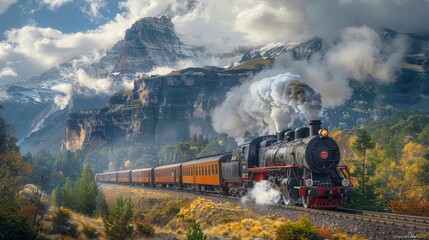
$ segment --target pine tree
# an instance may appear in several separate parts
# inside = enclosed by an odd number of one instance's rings
[[[120,240],[131,239],[133,235],[134,231],[134,226],[130,224],[133,217],[133,210],[134,206],[130,198],[124,200],[121,196],[116,199],[116,203],[115,207],[112,212],[111,212],[104,218],[104,222],[105,230],[106,234],[109,239]]]
[[[365,172],[366,166],[366,158],[367,150],[374,149],[375,147],[375,143],[370,134],[364,129],[361,129],[357,131],[356,137],[356,141],[352,144],[352,149],[363,155],[362,164],[362,192],[365,193],[365,178],[366,170]]]
[[[96,212],[99,216],[103,216],[107,215],[109,208],[108,210],[108,205],[107,205],[104,193],[100,190],[97,195],[96,200]]]
[[[75,209],[75,204],[73,182],[72,182],[70,177],[67,177],[64,186],[63,191],[64,195],[63,204],[64,208]]]
[[[207,237],[203,232],[201,228],[199,223],[193,219],[191,221],[191,227],[188,232],[186,236],[186,240],[206,240],[207,238]]]
[[[52,192],[51,197],[51,202],[54,206],[58,207],[63,206],[64,200],[64,189],[63,189],[58,186],[56,186]]]
[[[20,153],[15,151],[10,151],[8,152],[0,153],[0,202],[2,206],[7,207],[14,207],[16,204],[16,197],[18,192],[21,188],[23,184],[24,178],[30,173],[31,169],[26,163],[22,162]]]
[[[96,207],[96,199],[98,192],[97,186],[95,182],[94,175],[89,164],[85,164],[82,172],[82,176],[76,182],[75,186],[75,190],[76,210],[86,215],[91,215],[95,211]]]

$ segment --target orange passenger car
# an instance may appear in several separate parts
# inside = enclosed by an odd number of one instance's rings
[[[123,171],[119,171],[117,172],[118,178],[118,180],[116,180],[120,183],[131,183],[131,170],[125,170]]]
[[[220,190],[222,183],[221,166],[221,162],[223,162],[230,158],[230,154],[225,155],[218,155],[206,157],[199,159],[189,161],[182,164],[183,185],[188,188],[191,187],[196,188],[203,191],[208,190]]]
[[[172,164],[156,167],[154,170],[155,185],[169,186],[176,185],[174,186],[179,186],[182,184],[181,179],[181,167],[182,163],[175,163],[177,164]]]
[[[151,168],[147,168],[137,169],[132,170],[131,175],[132,183],[135,184],[140,184],[146,186],[152,185],[152,184],[154,181],[154,169],[152,166]]]

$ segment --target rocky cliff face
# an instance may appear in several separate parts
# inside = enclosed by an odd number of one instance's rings
[[[136,75],[145,73],[158,66],[174,66],[181,60],[196,56],[199,51],[182,43],[174,31],[174,26],[169,18],[162,17],[160,18],[144,18],[134,24],[126,32],[124,39],[115,44],[112,49],[104,53],[98,53],[93,56],[84,56],[59,65],[16,86],[17,85],[4,86],[0,88],[0,100],[4,108],[2,115],[7,121],[13,123],[23,152],[34,152],[46,148],[60,150],[64,136],[64,124],[67,114],[81,110],[96,108],[102,108],[107,102],[113,91],[120,91],[126,88],[125,81],[129,82],[138,79]],[[97,80],[108,84],[110,88],[101,92],[97,87]]]
[[[154,141],[158,143],[165,143],[188,138],[196,134],[210,138],[216,134],[211,124],[211,111],[215,106],[223,101],[226,93],[231,88],[239,84],[241,80],[249,78],[264,66],[272,66],[272,60],[285,53],[289,53],[296,60],[308,59],[315,53],[323,53],[323,44],[321,38],[314,38],[304,42],[276,44],[252,49],[245,53],[241,60],[241,64],[233,68],[225,69],[212,67],[198,68],[190,68],[174,72],[166,76],[149,77],[136,81],[133,90],[128,92],[117,94],[110,99],[108,106],[102,109],[89,112],[79,112],[68,116],[66,127],[66,147],[71,150],[75,150],[87,145],[93,145],[111,143],[118,141],[126,142],[139,141]],[[390,114],[390,106],[399,109],[423,109],[429,102],[428,58],[429,54],[429,40],[410,36],[410,46],[401,70],[395,83],[387,85],[370,84],[351,81],[351,86],[354,91],[353,96],[343,105],[334,109],[328,109],[324,111],[324,123],[329,127],[350,127],[370,121],[374,117]],[[394,32],[386,31],[379,33],[388,39]]]
[[[107,143],[141,141],[164,143],[185,139],[197,135],[202,135],[207,138],[211,138],[216,135],[211,125],[210,111],[218,104],[222,102],[227,91],[238,84],[243,80],[251,77],[264,66],[272,64],[267,59],[254,65],[251,69],[241,68],[224,69],[212,67],[198,68],[190,68],[168,74],[170,75],[145,78],[136,81],[133,90],[114,95],[110,100],[108,106],[99,110],[83,111],[68,115],[66,123],[66,136],[65,145],[67,149],[74,150],[79,149],[86,145],[103,145]]]
[[[145,18],[133,24],[131,28],[126,31],[125,37],[123,43],[123,49],[122,54],[113,72],[121,74],[132,74],[138,72],[145,72],[149,71],[155,66],[174,66],[177,62],[197,55],[197,49],[185,45],[174,32],[173,24],[169,18],[164,16],[160,18]]]

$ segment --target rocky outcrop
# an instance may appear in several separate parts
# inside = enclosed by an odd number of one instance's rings
[[[197,55],[197,49],[185,45],[174,32],[174,28],[170,18],[164,16],[160,18],[148,17],[150,18],[145,18],[133,24],[131,28],[126,31],[125,37],[122,42],[123,48],[122,54],[113,72],[121,74],[133,74],[139,72],[145,72],[149,71],[156,66],[175,66],[177,62]]]
[[[211,124],[210,112],[215,106],[223,101],[227,91],[239,84],[243,80],[251,77],[264,66],[272,64],[267,59],[254,64],[252,68],[237,68],[225,69],[212,67],[198,68],[188,68],[180,71],[176,71],[164,76],[149,77],[136,81],[133,90],[114,95],[107,106],[99,110],[85,111],[69,114],[66,123],[66,131],[65,148],[72,150],[80,149],[85,145],[103,145],[107,143],[142,141],[147,142],[166,143],[188,138],[194,135],[202,135],[207,138],[211,138],[216,135]]]

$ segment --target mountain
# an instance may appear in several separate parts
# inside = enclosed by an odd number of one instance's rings
[[[17,85],[4,86],[0,88],[0,100],[4,108],[1,114],[9,122],[13,123],[23,152],[33,152],[43,149],[60,150],[63,145],[68,149],[77,149],[86,144],[100,144],[121,139],[142,141],[152,138],[161,143],[198,134],[210,137],[215,134],[211,125],[210,114],[216,104],[221,103],[228,89],[251,77],[263,68],[269,69],[279,57],[288,54],[295,60],[309,60],[315,54],[322,56],[326,53],[326,45],[321,38],[315,37],[299,42],[293,41],[279,42],[257,47],[243,47],[237,52],[214,55],[210,55],[201,48],[185,45],[174,31],[174,27],[170,19],[166,17],[144,18],[134,24],[126,32],[125,37],[105,53],[98,52],[71,60]],[[409,46],[404,62],[395,83],[387,85],[349,81],[355,93],[345,104],[334,109],[325,109],[323,117],[330,127],[344,126],[349,127],[389,113],[393,109],[423,109],[429,102],[429,85],[428,72],[429,40],[418,36],[408,34]],[[165,76],[150,76],[146,74],[158,67],[174,68],[180,61],[189,60],[196,62],[204,58],[220,57],[239,60],[226,68],[208,67],[179,70]],[[382,40],[387,41],[399,33],[388,30],[379,31]],[[174,132],[170,126],[180,126],[180,132]],[[155,96],[156,103],[148,100]],[[190,80],[195,83],[188,86]],[[199,112],[202,116],[193,116]],[[151,97],[142,98],[144,94]],[[214,94],[210,91],[218,89]]]
[[[162,144],[183,139],[187,139],[195,135],[202,135],[207,138],[213,138],[216,134],[211,124],[210,111],[218,104],[222,102],[227,92],[242,81],[251,77],[264,66],[271,65],[270,61],[266,60],[258,63],[252,68],[232,68],[226,69],[213,67],[195,68],[189,68],[173,72],[165,76],[157,76],[144,78],[135,82],[133,90],[115,94],[109,101],[107,106],[98,110],[86,111],[81,111],[68,115],[65,130],[65,145],[67,149],[72,150],[80,149],[84,146],[93,146],[119,143],[146,142]]]
[[[0,114],[9,122],[13,123],[23,152],[40,150],[45,148],[61,150],[64,133],[64,124],[67,114],[75,111],[103,107],[107,102],[110,96],[116,92],[131,88],[136,77],[159,66],[174,67],[178,61],[196,57],[202,49],[188,46],[182,43],[174,31],[174,27],[170,19],[166,17],[156,18],[151,17],[141,19],[132,25],[126,32],[124,39],[115,44],[110,51],[103,53],[98,52],[71,60],[17,85],[9,85],[0,87],[0,100],[5,110]]]
[[[118,62],[113,71],[115,74],[126,75],[134,74],[138,72],[147,72],[156,66],[175,66],[180,60],[184,60],[193,57],[197,57],[197,48],[186,46],[175,33],[173,24],[169,18],[163,16],[160,18],[155,18],[141,20],[133,24],[131,28],[126,31],[125,37],[123,43],[123,50]]]
[[[276,59],[287,52],[295,60],[308,60],[315,54],[325,54],[322,39],[315,37],[305,41],[280,43],[259,47],[251,48],[244,53],[237,66],[225,68],[210,67],[198,68],[189,68],[173,72],[164,76],[147,77],[136,81],[133,90],[117,94],[111,98],[108,105],[98,110],[76,112],[68,116],[66,124],[66,148],[72,150],[79,149],[86,145],[102,145],[119,141],[123,143],[138,141],[148,142],[161,144],[188,138],[195,134],[210,138],[216,135],[211,124],[211,113],[215,107],[223,101],[228,91],[242,82],[248,80],[263,69],[268,70],[273,67]],[[389,115],[397,111],[413,109],[426,109],[422,106],[429,104],[428,54],[429,40],[408,35],[410,47],[407,51],[405,59],[395,82],[391,84],[381,84],[374,82],[361,82],[354,80],[350,80],[350,86],[353,90],[353,95],[342,106],[323,110],[323,120],[326,127],[351,127],[368,122],[375,118]],[[390,39],[397,33],[386,30],[379,33],[382,38]]]
[[[241,62],[245,62],[254,59],[260,58],[271,59],[275,59],[280,56],[284,54],[288,53],[296,60],[309,59],[313,54],[322,51],[322,39],[317,37],[313,37],[308,40],[298,42],[294,41],[282,42],[277,42],[269,44],[264,46],[251,49],[244,53],[240,61]]]

